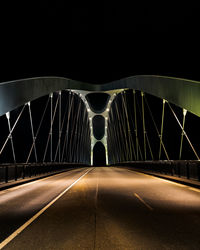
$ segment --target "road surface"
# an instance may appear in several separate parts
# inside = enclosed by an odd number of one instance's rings
[[[85,168],[73,170],[0,192],[0,248],[20,250],[45,249],[110,249],[137,249],[141,250],[156,249],[200,249],[200,190],[126,169],[110,167],[99,167],[97,168]]]

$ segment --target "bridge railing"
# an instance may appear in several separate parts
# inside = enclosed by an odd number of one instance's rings
[[[166,160],[162,161],[138,161],[132,162],[120,163],[120,166],[126,166],[140,170],[168,175],[185,178],[193,180],[197,180],[200,181],[200,161],[196,160],[179,160],[175,161],[171,160],[169,161]]]
[[[72,168],[85,166],[87,166],[82,164],[68,163],[59,163],[55,162],[53,163],[31,163],[27,164],[23,163],[15,164],[1,164],[0,167],[0,184],[5,183],[7,183],[11,181],[16,181],[21,179],[30,178],[32,177],[55,172],[63,171],[67,169]]]

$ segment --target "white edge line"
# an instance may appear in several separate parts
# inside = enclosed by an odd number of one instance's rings
[[[134,194],[146,207],[152,211],[153,209],[150,205],[145,202],[137,193],[134,193]]]
[[[130,170],[127,171],[134,172],[132,171],[136,172],[139,174],[147,176],[152,178],[161,180],[161,181],[176,185],[177,186],[191,190],[196,192],[200,192],[200,189],[198,188],[192,187],[186,184],[184,184],[178,183],[172,180],[165,179],[161,177],[157,176],[152,176],[152,175],[141,172],[138,172],[134,170],[133,171]]]
[[[43,213],[52,205],[62,196],[70,189],[81,179],[92,170],[93,170],[93,168],[88,170],[87,171],[68,187],[60,194],[49,203],[43,208],[38,212],[31,218],[20,227],[8,237],[3,241],[0,244],[0,249],[1,249],[7,245],[10,242],[19,234],[26,228],[35,220]]]
[[[200,192],[200,189],[191,187],[189,187],[189,189],[196,192]]]
[[[137,172],[137,170],[132,170],[134,171],[129,170],[127,171],[133,172],[133,171],[137,173],[138,174],[147,176],[154,179],[158,179],[164,182],[168,182],[168,183],[176,185],[182,187],[186,188],[188,187],[187,184],[184,184],[178,183],[172,180],[165,179],[161,177],[152,175],[151,174],[147,174],[142,172]]]

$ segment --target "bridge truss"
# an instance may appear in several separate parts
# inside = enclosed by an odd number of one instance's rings
[[[200,86],[198,82],[182,79],[157,76],[136,76],[102,85],[97,85],[79,82],[64,78],[50,77],[34,78],[2,83],[0,85],[0,122],[1,126],[0,137],[0,162],[2,166],[8,164],[15,166],[15,177],[22,173],[16,167],[20,163],[23,169],[29,165],[42,166],[57,166],[68,163],[93,165],[93,150],[96,143],[100,142],[105,146],[106,165],[118,164],[130,162],[146,161],[199,160],[198,137],[198,128],[200,112]],[[86,96],[90,93],[107,93],[110,97],[104,108],[100,113],[93,110]],[[93,121],[96,116],[102,116],[104,120],[104,132],[102,138],[96,138],[94,132],[95,128]]]

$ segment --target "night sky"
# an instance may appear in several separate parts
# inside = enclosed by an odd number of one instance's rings
[[[152,74],[179,77],[200,81],[199,58],[200,58],[198,37],[200,23],[199,15],[200,11],[199,7],[183,3],[175,4],[170,2],[157,4],[152,1],[145,3],[141,1],[131,3],[127,1],[105,1],[89,3],[85,1],[50,1],[44,0],[39,3],[35,1],[18,2],[5,1],[0,3],[0,82],[38,76],[60,76],[92,83],[104,83],[133,75],[146,74]]]
[[[198,63],[199,59],[199,47],[197,39],[199,31],[199,8],[190,4],[181,3],[176,4],[170,2],[157,4],[152,1],[148,4],[141,1],[132,3],[125,1],[102,1],[94,4],[83,1],[43,1],[38,3],[31,1],[24,3],[12,3],[8,1],[0,4],[0,57],[1,67],[0,82],[4,81],[37,76],[61,76],[93,83],[103,83],[128,76],[140,74],[158,74],[200,80],[200,76]]]

